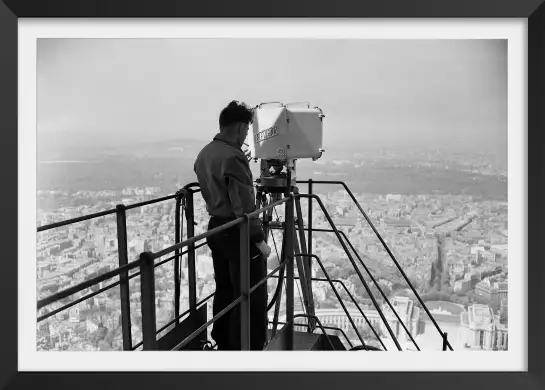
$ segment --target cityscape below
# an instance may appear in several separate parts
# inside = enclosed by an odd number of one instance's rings
[[[455,350],[478,351],[508,349],[508,269],[507,172],[485,153],[446,154],[435,151],[409,152],[380,151],[375,153],[332,154],[314,163],[302,163],[298,172],[298,180],[345,180],[397,260]],[[168,195],[195,179],[192,173],[192,161],[201,144],[148,145],[144,151],[136,148],[75,160],[70,156],[38,156],[37,227],[114,208],[121,203],[128,205]],[[364,277],[403,350],[415,350],[414,345],[378,289],[382,290],[421,350],[442,350],[442,340],[429,317],[363,216],[340,186],[315,185],[314,192],[319,195],[338,229],[345,233],[379,285]],[[115,215],[109,215],[37,233],[37,300],[119,267]],[[122,350],[120,287],[114,287],[37,323],[37,350],[95,351]],[[350,261],[333,233],[313,232],[313,253],[319,256],[329,276],[343,282],[374,327],[381,340],[377,339],[345,291],[339,288],[339,293],[366,344],[395,350],[395,344]],[[174,245],[175,202],[170,200],[126,211],[128,261],[134,260],[144,251],[159,251]],[[324,326],[340,328],[345,334],[340,341],[356,345],[361,343],[328,282],[315,281],[312,286],[316,315]],[[174,319],[174,273],[173,260],[155,268],[157,328]],[[203,299],[215,291],[211,251],[205,246],[196,250],[197,300]],[[140,312],[140,276],[129,281],[132,344],[142,342],[142,324]],[[114,278],[38,310],[38,317],[119,280]],[[195,235],[202,233],[207,229],[208,215],[200,194],[195,194]],[[187,259],[182,257],[180,312],[189,309]],[[281,247],[281,232],[275,230],[268,242],[273,251],[268,261],[269,273],[277,266]],[[315,201],[313,207],[313,229],[330,229],[329,223]],[[295,283],[295,312],[303,313],[300,285]],[[319,278],[326,276],[314,261],[311,276]],[[277,279],[268,280],[269,301],[275,292]],[[103,173],[96,165],[108,163],[111,169]],[[302,200],[303,219],[307,219],[308,205]],[[278,207],[276,216],[284,217],[283,207]],[[208,320],[212,317],[211,305],[208,301]],[[301,184],[300,192],[307,192],[307,184]],[[281,305],[280,321],[286,318]]]

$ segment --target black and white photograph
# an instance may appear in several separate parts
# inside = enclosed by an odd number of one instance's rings
[[[179,352],[182,359],[218,360],[248,354],[250,360],[301,352],[334,352],[343,359],[366,361],[416,360],[387,352],[429,353],[428,362],[444,356],[467,367],[471,362],[481,362],[489,369],[503,366],[524,337],[519,311],[524,263],[521,232],[520,193],[511,186],[520,184],[519,164],[521,121],[512,122],[512,44],[506,37],[413,38],[333,37],[106,37],[63,37],[52,33],[35,41],[35,94],[35,304],[34,351],[46,365],[49,355],[67,362],[71,352],[86,352],[93,361],[116,352]]]

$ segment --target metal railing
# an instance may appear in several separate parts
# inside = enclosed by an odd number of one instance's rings
[[[307,183],[309,186],[309,196],[314,195],[311,193],[313,184],[332,184],[341,185],[346,191],[377,237],[383,246],[408,285],[419,302],[424,309],[442,338],[444,343],[444,347],[452,351],[453,349],[448,340],[446,335],[442,331],[422,300],[420,296],[410,282],[407,276],[386,243],[377,230],[374,225],[357,200],[352,192],[348,187],[344,181],[315,181],[311,179],[307,181],[301,181],[298,183]],[[367,268],[360,259],[367,272],[369,272]],[[319,201],[323,211],[324,209],[323,204]],[[310,213],[312,214],[312,208],[309,206]],[[346,253],[348,253],[345,246],[343,245]],[[332,224],[332,221],[328,218],[329,223]],[[312,227],[309,234],[310,236],[312,233]],[[412,342],[416,345],[411,335]],[[354,250],[356,254],[358,253]]]
[[[149,268],[155,259],[184,248],[213,235],[238,226],[240,230],[240,256],[241,260],[240,273],[240,287],[241,295],[214,317],[195,331],[180,343],[173,348],[178,350],[184,347],[201,333],[206,328],[239,304],[241,305],[241,349],[248,351],[250,347],[249,328],[250,316],[249,295],[265,282],[277,271],[285,265],[289,273],[289,269],[293,267],[293,243],[290,250],[290,239],[286,240],[286,260],[271,273],[250,288],[249,266],[249,252],[250,246],[249,223],[250,218],[257,217],[261,213],[284,203],[288,205],[294,201],[292,195],[253,212],[244,215],[220,226],[155,253],[145,252],[141,254],[140,261],[144,264],[142,276],[142,307],[143,329],[143,346],[145,350],[153,350],[156,346],[155,312],[154,299],[154,280],[149,274]],[[293,318],[293,299],[291,305],[287,303],[287,311]],[[286,213],[287,218],[293,225],[293,213],[289,214],[289,209]],[[144,284],[149,284],[148,288],[144,288]],[[293,290],[293,276],[291,282]],[[291,283],[288,279],[287,286]]]
[[[86,281],[65,290],[58,292],[38,301],[37,305],[38,309],[82,291],[88,287],[98,284],[103,281],[119,276],[120,280],[45,314],[37,317],[38,323],[84,301],[120,285],[122,335],[123,335],[123,350],[134,350],[135,348],[132,344],[129,287],[129,280],[141,275],[141,271],[128,276],[128,271],[139,266],[135,265],[125,268],[128,264],[126,211],[129,210],[170,200],[175,199],[175,241],[179,243],[181,230],[180,208],[184,199],[189,199],[192,207],[193,194],[201,191],[191,187],[197,187],[199,183],[193,182],[186,185],[179,191],[174,194],[128,205],[118,204],[115,208],[37,227],[37,233],[93,219],[116,214],[117,239],[118,257],[119,268]],[[162,265],[171,260],[175,260],[175,276],[179,271],[180,260],[183,255],[188,254],[188,266],[194,262],[194,251],[207,243],[202,243],[182,253],[177,252],[174,256],[157,263],[154,267]],[[179,279],[175,277],[175,287],[178,287],[175,293],[175,307],[179,307]],[[194,283],[189,285],[189,297],[196,297],[196,287]],[[177,309],[175,310],[175,320],[181,318]],[[193,234],[193,230],[188,229],[188,235]]]
[[[207,302],[211,298],[215,296],[215,292],[211,293],[207,297],[200,301],[196,303],[196,307],[187,309],[186,311],[181,314],[180,314],[166,324],[161,327],[162,328],[157,329],[156,334],[158,335],[169,327],[177,322],[182,318],[191,312],[198,308],[203,304]],[[143,345],[143,341],[138,342],[140,343],[135,344],[132,348],[134,351],[138,348]]]
[[[142,346],[144,350],[152,350],[157,348],[157,334],[173,324],[189,312],[193,311],[213,295],[198,303],[196,299],[195,250],[206,244],[194,245],[199,241],[236,226],[240,228],[240,250],[241,264],[240,287],[241,295],[229,305],[176,346],[175,350],[183,348],[209,326],[236,306],[240,304],[241,326],[241,350],[248,350],[250,346],[249,316],[250,312],[249,295],[281,269],[286,266],[286,330],[288,334],[286,349],[293,349],[294,304],[294,256],[305,256],[317,260],[332,287],[343,308],[347,312],[346,308],[319,258],[315,255],[294,252],[295,227],[294,212],[294,199],[306,197],[309,201],[309,231],[308,244],[310,253],[312,248],[312,231],[322,231],[312,228],[312,200],[316,200],[338,239],[397,347],[401,351],[401,347],[351,254],[342,238],[347,242],[385,299],[389,303],[386,297],[344,233],[337,229],[320,198],[314,194],[288,194],[282,199],[197,236],[193,236],[193,193],[198,192],[189,188],[199,184],[191,183],[173,195],[128,206],[120,205],[115,209],[40,227],[38,232],[101,216],[117,213],[118,240],[123,245],[118,245],[120,267],[38,301],[38,309],[111,278],[119,276],[120,280],[100,290],[56,310],[54,314],[88,298],[118,285],[126,289],[122,296],[123,347],[127,350],[132,350]],[[143,252],[136,261],[127,263],[125,210],[176,198],[176,243],[168,248],[155,252]],[[251,287],[249,276],[249,219],[282,204],[286,204],[285,211],[286,219],[285,260],[272,272]],[[189,293],[190,309],[181,315],[177,306],[174,320],[157,331],[155,315],[155,289],[154,270],[156,266],[175,259],[175,276],[177,281],[180,257],[188,253]],[[128,300],[128,281],[137,275],[141,275],[142,341],[133,348],[130,334],[130,308]],[[340,184],[344,186],[368,222],[437,328],[443,339],[444,349],[448,348],[452,350],[447,338],[431,315],[394,257],[351,192],[343,182],[309,181],[309,192],[312,191],[312,184]],[[187,239],[179,243],[182,229],[180,225],[179,210],[182,200],[187,211]],[[416,343],[392,306],[389,306],[407,332],[418,350]],[[155,265],[155,260],[173,252],[174,255]],[[138,274],[128,275],[129,271],[138,267],[140,270]],[[360,334],[356,329],[363,348],[367,348]],[[179,301],[179,283],[175,295]],[[49,313],[38,320],[42,320],[53,314]],[[187,252],[179,251],[188,246]],[[354,329],[356,324],[350,319]],[[359,307],[350,294],[355,304]]]
[[[354,260],[352,256],[341,237],[341,236],[328,212],[327,211],[324,204],[318,196],[314,194],[304,195],[306,194],[301,194],[300,197],[304,198],[315,199],[318,203],[321,209],[338,239],[344,251],[347,255],[353,268],[356,272],[367,293],[372,301],[377,311],[385,325],[389,333],[397,348],[401,351],[402,349],[391,327],[379,306],[370,289],[362,275]],[[286,224],[288,223],[286,220]]]
[[[249,349],[249,316],[250,308],[248,303],[249,295],[282,267],[290,262],[290,257],[275,270],[251,288],[249,286],[249,219],[258,215],[262,212],[289,201],[293,202],[293,197],[288,197],[225,224],[160,251],[154,253],[150,252],[142,252],[139,259],[79,284],[52,295],[39,301],[37,305],[38,309],[83,290],[91,286],[120,275],[133,269],[139,267],[141,279],[142,329],[143,336],[142,345],[145,350],[152,350],[156,348],[156,338],[157,334],[155,316],[155,299],[154,260],[189,246],[193,246],[198,241],[236,226],[240,224],[241,264],[241,296],[234,301],[226,308],[174,348],[175,350],[182,348],[195,338],[203,330],[241,302],[241,346],[243,350]],[[196,304],[190,306],[190,311],[195,310]],[[106,287],[111,289],[112,285]],[[174,256],[166,260],[171,260]]]
[[[134,266],[127,269],[118,268],[107,273],[102,274],[94,278],[88,280],[70,288],[51,295],[43,299],[38,301],[37,306],[38,309],[68,297],[82,291],[91,286],[97,285],[101,282],[115,277],[124,272],[130,271],[130,270],[138,267]],[[117,281],[92,293],[86,295],[61,307],[37,318],[37,322],[40,322],[73,306],[97,295],[121,284],[121,281]],[[153,265],[156,268],[175,258],[175,256],[172,256]],[[141,275],[140,270],[128,276],[128,280],[130,280]],[[207,244],[205,242],[195,246],[195,250]],[[188,250],[179,254],[182,256],[188,253]],[[121,270],[119,273],[115,272]]]
[[[403,328],[413,344],[414,344],[417,350],[420,351],[420,349],[413,337],[410,331],[409,331],[397,312],[392,305],[390,301],[372,274],[369,269],[365,264],[351,242],[343,231],[339,231],[340,234],[344,239],[350,247],[352,251],[356,256],[364,269],[369,276],[374,285],[381,294],[384,300],[391,310],[396,317],[396,318]],[[366,289],[372,301],[378,312],[382,312],[372,294],[370,294],[370,289],[368,290]],[[334,233],[334,230],[330,229],[313,229],[313,231],[318,232],[323,232]],[[326,270],[322,267],[322,272],[326,275]],[[385,325],[388,329],[389,325],[386,320]],[[385,316],[384,318],[381,314],[381,318],[385,321]],[[368,284],[364,282],[364,287]],[[440,333],[441,337],[444,336]],[[392,334],[390,330],[390,328],[389,333]],[[399,344],[398,347],[399,350]]]
[[[387,350],[386,346],[376,331],[376,330],[366,315],[357,302],[354,297],[350,292],[346,285],[343,281],[334,279],[316,278],[311,278],[312,281],[320,281],[329,282],[331,286],[333,282],[340,284],[355,306],[362,316],[373,333],[384,349]],[[357,332],[357,329],[353,326],[354,331]],[[346,311],[345,312],[346,316],[350,316]],[[295,277],[295,279],[300,279],[300,277]],[[274,276],[272,277],[278,278],[278,276]],[[351,325],[353,325],[353,321],[351,321]],[[278,322],[279,325],[281,322]]]
[[[286,265],[288,261],[282,263],[264,278],[248,289],[210,320],[193,332],[181,342],[176,345],[172,350],[180,350],[216,321],[222,317],[239,304],[243,303],[244,301],[248,301],[250,294],[268,280],[273,274]],[[249,307],[244,307],[241,311],[241,350],[249,350],[250,344],[249,311]],[[244,284],[241,280],[241,285]]]
[[[332,289],[335,295],[353,328],[355,332],[363,347],[366,349],[366,345],[356,326],[345,305],[340,295],[332,282],[332,281],[327,272],[320,259],[317,255],[313,254],[295,254],[295,256],[307,256],[312,258],[317,261]]]

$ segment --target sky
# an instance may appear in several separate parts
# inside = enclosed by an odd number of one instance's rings
[[[507,40],[356,40],[280,39],[39,39],[37,71],[38,138],[63,133],[65,139],[98,144],[104,143],[145,142],[179,138],[210,139],[218,132],[218,114],[232,100],[243,101],[253,106],[266,101],[308,101],[324,110],[324,147],[348,145],[352,148],[417,147],[483,150],[494,154],[502,160],[507,160]]]

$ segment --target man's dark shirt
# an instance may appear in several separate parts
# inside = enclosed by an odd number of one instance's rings
[[[213,141],[204,147],[198,155],[194,165],[194,169],[200,185],[202,195],[206,203],[206,209],[210,216],[227,219],[234,219],[255,210],[255,193],[253,185],[253,179],[248,160],[242,150],[219,133],[214,137]],[[264,235],[259,217],[250,219],[250,237],[253,242],[259,242],[264,240]]]

